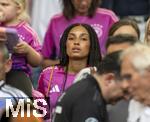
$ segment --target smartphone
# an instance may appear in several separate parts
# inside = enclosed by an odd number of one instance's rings
[[[19,37],[17,33],[17,30],[13,28],[10,28],[0,27],[0,42],[4,42],[6,45],[10,53],[13,53],[13,49],[19,42]]]

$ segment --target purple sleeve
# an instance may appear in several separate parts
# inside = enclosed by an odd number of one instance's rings
[[[30,46],[38,52],[41,53],[41,44],[39,42],[38,36],[36,36],[36,33],[33,37],[32,42],[31,40]]]
[[[53,21],[52,19],[48,27],[44,40],[42,50],[42,54],[44,58],[51,58],[53,56],[55,47],[53,35]]]
[[[19,33],[21,33],[21,35],[22,35],[26,38],[22,40],[24,40],[34,49],[38,52],[41,53],[41,47],[39,39],[37,33],[27,24],[24,24],[22,27],[22,29],[21,27]]]

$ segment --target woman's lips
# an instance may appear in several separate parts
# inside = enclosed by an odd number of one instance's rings
[[[75,52],[79,52],[81,49],[77,47],[75,47],[71,49],[73,50],[71,51]]]

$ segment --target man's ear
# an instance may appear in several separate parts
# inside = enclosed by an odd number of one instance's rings
[[[107,86],[111,84],[113,81],[114,83],[115,77],[116,76],[112,73],[108,73],[106,74],[105,74],[104,78],[105,82],[105,86],[106,84]]]
[[[4,66],[5,64],[5,73],[9,72],[11,70],[12,66],[12,61],[13,60],[9,59],[5,62]]]

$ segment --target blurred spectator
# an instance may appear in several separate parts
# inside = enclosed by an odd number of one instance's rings
[[[1,5],[0,14],[0,26],[4,27],[8,27],[13,28],[17,30],[18,38],[19,36],[19,41],[13,49],[14,49],[12,55],[13,62],[12,66],[12,70],[22,71],[24,72],[30,77],[32,73],[31,72],[31,66],[35,67],[41,64],[42,58],[40,54],[41,50],[41,46],[39,43],[38,37],[36,33],[34,31],[29,25],[28,23],[29,21],[29,16],[27,12],[27,7],[26,0],[4,0],[0,0],[0,7]],[[5,5],[8,5],[12,8],[10,8]],[[13,14],[12,16],[12,12],[13,10]]]
[[[123,35],[118,35],[110,37],[108,40],[106,46],[108,55],[110,53],[112,53],[120,50],[121,51],[122,51],[132,46],[137,42],[139,42],[139,40],[135,37],[129,34],[130,35],[122,34]],[[109,122],[127,122],[128,112],[128,107],[129,101],[123,100],[120,101],[114,105],[108,105],[107,108],[108,113],[109,117]]]
[[[11,99],[14,106],[15,103],[16,105],[19,98],[27,98],[27,95],[26,95],[20,90],[8,85],[5,83],[6,73],[10,71],[12,65],[12,61],[9,54],[7,49],[6,46],[0,43],[0,115],[1,117],[1,113],[6,107],[6,99]]]
[[[137,42],[139,42],[140,35],[140,31],[138,26],[136,22],[134,20],[130,19],[121,19],[112,26],[109,32],[109,36],[113,36],[109,38],[106,45],[107,51],[107,53],[110,53],[115,51],[122,50],[126,49],[133,45]],[[107,108],[108,113],[109,117],[109,122],[127,122],[128,112],[129,101],[123,100],[122,100],[113,105],[108,105]]]
[[[150,91],[150,51],[150,47],[146,45],[138,43],[133,46],[125,50],[121,55],[121,76],[125,83],[126,81],[126,85],[128,88],[128,94],[129,92],[130,96],[132,99],[130,102],[129,109],[129,113],[128,122],[149,122],[150,120],[150,107],[148,107],[150,104],[150,95],[149,97]]]
[[[39,39],[36,33],[35,32],[29,25],[30,18],[27,11],[28,11],[28,4],[27,0],[0,0],[0,26],[12,28],[16,29],[18,34],[19,40],[18,44],[13,48],[12,59],[13,60],[12,69],[8,74],[7,72],[7,77],[6,82],[20,89],[25,90],[28,95],[31,95],[31,88],[32,88],[31,84],[27,77],[31,78],[32,73],[31,66],[35,67],[40,65],[42,60],[41,51],[41,46],[39,42]],[[7,7],[8,4],[11,7]],[[17,87],[17,86],[21,86],[22,87]],[[12,13],[13,10],[13,15]],[[20,77],[17,76],[19,75]]]
[[[136,22],[137,21],[132,20],[134,19],[125,18],[127,19],[122,19],[112,25],[109,31],[109,36],[113,36],[121,34],[128,34],[138,38],[139,40],[140,38],[140,31],[138,26]]]

